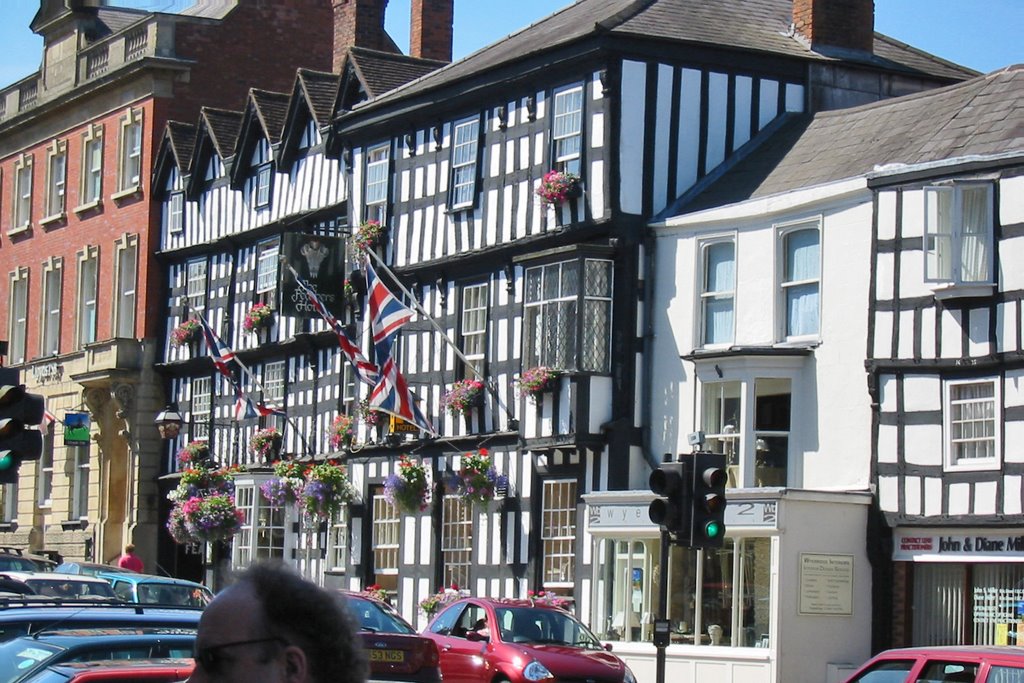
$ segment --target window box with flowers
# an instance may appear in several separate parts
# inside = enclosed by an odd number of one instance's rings
[[[506,476],[498,473],[492,462],[489,452],[484,447],[475,452],[463,454],[459,470],[450,474],[447,483],[454,492],[465,500],[473,504],[485,506],[496,498],[499,492],[507,489],[508,481]]]
[[[364,424],[371,427],[375,427],[382,424],[385,420],[386,414],[370,407],[368,399],[362,399],[359,403],[358,413],[360,421]]]
[[[564,371],[541,366],[523,371],[517,381],[519,395],[537,401],[543,393],[554,390],[558,380],[564,373]]]
[[[527,594],[527,599],[533,604],[539,604],[551,606],[567,610],[571,608],[572,604],[572,600],[558,595],[550,591],[537,591],[529,590]]]
[[[436,593],[423,599],[419,603],[419,608],[429,619],[441,609],[450,603],[465,596],[460,591],[458,585],[453,583],[449,588],[441,589]]]
[[[305,484],[305,466],[294,460],[276,461],[273,466],[274,478],[263,483],[260,488],[263,497],[271,507],[283,507],[287,505],[294,505],[298,503]]]
[[[346,449],[351,446],[354,439],[354,429],[353,420],[349,415],[343,414],[339,414],[333,421],[328,431],[332,448],[336,450]]]
[[[249,447],[251,452],[264,460],[268,460],[274,457],[279,453],[282,443],[282,432],[273,426],[258,430],[252,437],[249,442]]]
[[[539,185],[535,191],[543,203],[548,204],[559,205],[570,199],[578,198],[581,194],[580,177],[574,174],[555,170],[551,170],[543,176]]]
[[[261,302],[256,302],[248,311],[243,321],[243,328],[248,332],[258,332],[268,328],[272,325],[273,309],[268,305]]]
[[[463,414],[482,404],[484,385],[482,381],[475,379],[465,379],[454,382],[452,388],[442,396],[441,401],[442,406],[453,415]]]
[[[194,318],[189,318],[181,323],[173,329],[170,335],[170,342],[172,346],[179,347],[193,344],[198,342],[201,336],[201,326],[198,320]]]
[[[188,443],[179,450],[177,454],[178,463],[182,467],[196,466],[210,461],[210,452],[208,442],[199,440],[195,440]]]
[[[348,478],[345,468],[339,463],[328,461],[314,465],[306,470],[305,483],[300,498],[300,503],[307,516],[316,519],[326,520],[335,516],[342,507],[354,499],[355,491]]]
[[[390,599],[386,590],[377,583],[366,586],[361,592],[363,595],[371,599],[390,604]]]
[[[408,514],[414,514],[428,508],[430,501],[430,487],[425,466],[421,463],[414,461],[405,455],[401,455],[395,472],[386,479],[384,490],[386,500],[399,511]]]
[[[385,232],[385,228],[379,221],[372,219],[364,221],[358,226],[356,231],[351,240],[354,247],[360,251],[369,251],[383,243]]]

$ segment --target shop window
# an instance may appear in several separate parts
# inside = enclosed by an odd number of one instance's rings
[[[581,169],[583,90],[582,86],[574,86],[555,93],[553,99],[552,145],[553,165],[555,169],[564,172],[580,175]]]
[[[258,560],[271,558],[276,559],[284,559],[285,535],[285,509],[270,506],[259,491],[259,482],[239,482],[236,486],[236,505],[244,514],[244,519],[239,532],[235,538],[233,563],[235,567],[244,567]]]
[[[188,262],[186,268],[186,300],[187,304],[191,309],[199,311],[205,308],[207,292],[206,293],[207,281],[207,264],[205,260],[194,260]]]
[[[46,218],[58,218],[64,215],[66,198],[67,142],[54,140],[48,151],[46,182]]]
[[[386,213],[388,193],[389,167],[389,146],[386,144],[371,148],[367,152],[365,188],[364,195],[365,211],[364,220],[376,220],[382,225],[386,225]]]
[[[473,529],[472,504],[460,496],[446,495],[443,499],[441,537],[441,548],[443,571],[443,586],[448,587],[454,584],[461,588],[469,586],[471,572],[473,548]]]
[[[190,412],[191,416],[190,438],[194,440],[199,439],[208,439],[209,435],[212,403],[211,382],[211,377],[196,377],[192,379],[191,386],[192,391]]]
[[[547,480],[543,482],[542,512],[543,584],[545,588],[572,588],[575,576],[576,546],[577,486],[576,480]]]
[[[488,284],[467,286],[463,288],[462,305],[461,330],[462,352],[471,367],[464,368],[463,375],[467,377],[482,377],[486,353],[488,308]]]
[[[703,273],[700,300],[701,327],[703,331],[701,341],[702,346],[725,345],[732,343],[734,335],[735,282],[735,243],[730,240],[707,244],[702,247],[702,269]]]
[[[581,258],[526,268],[523,368],[542,366],[566,370],[576,370],[602,373],[608,372],[610,351],[612,276],[612,262],[604,259]]]
[[[328,566],[333,572],[345,572],[349,556],[349,512],[348,507],[343,505],[330,522],[328,540]]]
[[[820,236],[817,220],[811,224],[804,223],[781,230],[782,256],[780,291],[780,306],[784,312],[782,335],[783,339],[806,338],[817,338],[820,327]]]
[[[956,645],[997,645],[1018,644],[1016,638],[1019,629],[1024,628],[1024,614],[1017,608],[1024,596],[1024,565],[1012,563],[961,563],[953,562],[931,563],[913,563],[913,605],[912,646]]]
[[[390,504],[384,496],[382,489],[377,489],[372,496],[372,537],[374,582],[386,590],[394,591],[397,587],[397,578],[399,565],[400,517],[396,508]]]
[[[463,208],[472,205],[475,199],[477,174],[479,127],[479,119],[474,119],[457,123],[454,128],[451,157],[452,174],[450,208],[455,209]]]
[[[114,322],[114,337],[129,339],[135,339],[136,294],[138,255],[138,235],[125,235],[120,238],[115,246],[117,259],[116,264],[115,283],[116,291]]]
[[[62,262],[60,258],[52,257],[43,264],[43,309],[41,313],[41,321],[42,325],[40,355],[45,356],[58,355],[60,348],[60,331],[63,277]]]
[[[957,183],[953,185],[925,187],[925,279],[929,282],[948,285],[972,285],[992,282],[993,238],[992,184]]]
[[[991,469],[999,466],[1000,456],[1000,426],[1002,422],[1000,389],[998,381],[993,377],[979,380],[952,381],[945,383],[944,427],[947,467],[953,469]]]
[[[8,333],[9,345],[7,358],[10,363],[15,364],[23,363],[27,360],[26,353],[26,343],[28,308],[29,268],[19,268],[9,274],[9,302]]]
[[[98,261],[99,254],[97,247],[87,247],[78,253],[79,276],[78,281],[78,319],[77,332],[79,349],[95,341],[97,332]]]

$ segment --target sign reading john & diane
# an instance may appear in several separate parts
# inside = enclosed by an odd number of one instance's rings
[[[285,234],[282,258],[317,295],[332,314],[340,318],[344,310],[345,252],[345,239],[326,236],[294,233]],[[319,316],[304,293],[298,286],[289,268],[282,268],[282,295],[281,308],[284,313],[300,317],[315,318]]]
[[[893,559],[900,561],[959,561],[970,560],[980,562],[1024,561],[1024,527],[968,529],[960,528],[923,529],[901,528],[893,532]]]

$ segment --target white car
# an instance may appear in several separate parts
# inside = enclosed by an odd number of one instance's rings
[[[117,597],[109,581],[101,578],[84,575],[49,572],[12,572],[3,572],[0,576],[22,582],[34,591],[37,595],[68,600],[101,600],[116,601]]]

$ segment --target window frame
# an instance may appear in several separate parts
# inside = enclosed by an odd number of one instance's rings
[[[45,214],[42,223],[63,219],[66,215],[67,165],[67,140],[54,140],[47,152],[46,181]],[[59,168],[54,167],[59,164]]]
[[[73,476],[69,514],[69,520],[87,520],[89,512],[89,490],[91,474],[90,455],[90,448],[86,446],[74,446],[65,448],[65,452],[71,451],[73,459]]]
[[[401,516],[398,510],[388,502],[384,494],[383,487],[374,491],[371,501],[372,508],[371,529],[373,564],[373,572],[377,575],[393,576],[397,578],[400,569],[401,527]]]
[[[78,267],[76,319],[76,348],[81,349],[87,344],[95,342],[98,337],[98,293],[99,271],[99,250],[97,246],[88,245],[77,254]],[[87,313],[91,311],[91,324]]]
[[[923,188],[924,222],[922,251],[924,281],[934,288],[955,288],[990,287],[995,285],[995,223],[993,182],[987,181],[953,181],[948,183],[928,185]],[[969,233],[964,232],[963,206],[965,191],[979,189],[985,190],[985,231],[986,249],[985,268],[987,275],[986,279],[964,280],[963,267],[964,242]],[[939,220],[933,216],[935,210],[929,196],[951,193],[952,199],[949,235],[932,230],[933,224]],[[937,240],[941,234],[949,239],[950,275],[932,275],[933,254],[937,249],[932,246],[932,240]]]
[[[237,507],[244,512],[245,518],[241,525],[237,540],[233,545],[232,556],[233,566],[240,568],[245,567],[260,559],[270,558],[283,560],[288,542],[287,514],[285,508],[270,506],[260,493],[259,485],[270,478],[261,481],[256,479],[236,482],[236,497]],[[280,544],[275,543],[275,538],[280,538]],[[265,512],[266,516],[260,516]]]
[[[287,392],[287,362],[284,360],[266,362],[263,369],[263,380],[262,384],[264,401],[270,404],[283,406]]]
[[[184,228],[184,217],[185,195],[184,191],[172,191],[169,195],[167,206],[167,217],[168,233],[173,235],[183,232]]]
[[[58,355],[60,351],[63,290],[63,259],[59,257],[51,257],[42,263],[42,291],[40,311],[40,327],[39,352],[42,357]]]
[[[573,174],[582,178],[584,143],[585,88],[583,83],[575,83],[558,88],[552,93],[551,104],[551,124],[550,131],[551,139],[550,148],[552,169]],[[579,116],[578,126],[573,130],[564,134],[559,132],[559,125],[560,121],[574,116]],[[579,105],[578,109],[559,111],[559,103],[567,100],[577,92],[579,96]],[[577,151],[563,154],[560,149],[564,142],[573,138],[578,140]]]
[[[253,187],[253,204],[255,209],[263,209],[271,207],[274,183],[274,169],[273,162],[267,162],[257,165],[255,169]]]
[[[37,488],[36,493],[38,506],[42,508],[52,508],[55,443],[55,436],[56,430],[55,421],[40,427],[43,443],[38,467]]]
[[[189,434],[190,440],[209,440],[210,435],[213,406],[213,385],[211,376],[199,376],[191,378],[190,387]]]
[[[459,335],[460,349],[468,362],[468,366],[464,364],[462,375],[466,378],[481,377],[485,374],[488,342],[490,303],[490,289],[489,282],[465,284],[461,290]],[[480,327],[470,329],[470,324],[478,314],[482,319]],[[470,349],[471,344],[474,348]]]
[[[103,127],[99,124],[95,124],[83,135],[80,189],[80,206],[76,208],[80,211],[97,206],[102,202],[103,190]]]
[[[541,508],[540,512],[541,524],[540,540],[541,544],[541,583],[544,588],[565,589],[571,590],[575,587],[576,534],[579,524],[578,516],[579,494],[578,480],[571,478],[546,478],[541,481]],[[558,580],[549,580],[549,575],[559,574]],[[568,505],[556,507],[560,501],[569,501]],[[565,489],[559,492],[557,496],[551,494],[559,488]],[[556,502],[552,505],[552,497],[557,498]]]
[[[377,220],[382,226],[386,225],[388,198],[390,190],[390,178],[391,146],[390,141],[367,147],[364,169],[363,195],[364,211],[364,220]],[[383,169],[382,177],[379,181],[371,178],[371,173],[379,169]],[[371,202],[371,189],[373,189],[373,199]]]
[[[140,191],[142,187],[142,172],[143,138],[144,134],[143,123],[143,111],[139,108],[129,108],[120,121],[119,130],[119,142],[117,188],[115,197],[127,195]]]
[[[454,122],[452,129],[450,163],[449,209],[453,211],[473,207],[476,202],[480,163],[480,115]],[[460,142],[460,130],[469,129],[466,139]],[[468,160],[461,160],[459,151],[464,151]],[[469,179],[460,179],[460,172],[465,172]]]
[[[114,313],[112,321],[112,337],[117,338],[134,339],[138,298],[139,238],[138,234],[124,234],[115,243],[115,282]],[[130,276],[126,278],[125,273],[126,265],[123,260],[127,254],[133,255],[132,266]]]
[[[472,503],[463,496],[452,494],[445,494],[442,499],[442,507],[440,537],[440,557],[442,576],[442,586],[469,586],[472,577],[474,538]]]
[[[255,277],[256,293],[262,303],[273,306],[275,302],[278,283],[281,242],[279,238],[261,241],[257,246],[256,253],[256,272]]]
[[[699,323],[696,327],[698,337],[694,344],[699,348],[715,348],[731,346],[734,342],[736,333],[736,290],[738,257],[737,250],[737,241],[734,235],[704,239],[698,245],[699,265],[697,270],[699,274],[697,311],[699,316]],[[709,260],[712,250],[727,244],[732,247],[732,276],[731,289],[709,289],[709,278],[712,271]],[[731,324],[727,340],[717,341],[709,341],[708,321],[709,323],[708,307],[711,302],[730,301]]]
[[[206,258],[196,258],[185,262],[185,301],[190,308],[196,311],[205,310],[207,301],[207,289],[209,268]]]
[[[27,361],[28,302],[30,283],[30,270],[26,267],[20,267],[10,272],[8,278],[9,289],[8,306],[8,340],[10,340],[8,352],[8,361],[12,364],[19,364]]]
[[[822,274],[823,270],[823,238],[822,221],[821,216],[775,225],[777,252],[776,258],[777,266],[776,288],[777,296],[776,306],[779,313],[777,317],[778,339],[784,343],[797,343],[818,341],[821,337],[823,302]],[[817,271],[815,277],[795,279],[790,279],[788,269],[789,263],[788,252],[789,240],[799,233],[814,231],[817,236]],[[815,285],[817,294],[816,329],[813,333],[790,334],[791,324],[789,301],[789,290],[794,290],[800,287],[806,287]]]
[[[32,211],[33,179],[33,154],[21,154],[15,162],[13,168],[13,173],[11,219],[11,227],[8,231],[8,235],[13,235],[26,231],[31,227]]]
[[[18,502],[19,488],[17,483],[6,484],[0,485],[0,515],[2,515],[0,522],[13,525],[18,520]]]
[[[998,376],[949,379],[943,381],[943,438],[944,470],[949,471],[979,471],[1000,469],[1002,462],[1002,429],[1004,414],[1002,383]],[[955,388],[982,384],[992,386],[992,396],[973,400],[977,403],[984,402],[992,405],[993,409],[991,419],[993,430],[991,440],[993,456],[985,458],[956,458],[953,433],[954,422],[953,415],[954,399],[953,395]],[[969,400],[965,399],[961,402],[966,404]]]
[[[337,512],[328,522],[327,559],[327,570],[336,573],[346,573],[350,554],[349,547],[350,515],[348,505],[342,505]]]

